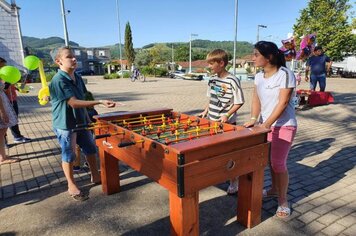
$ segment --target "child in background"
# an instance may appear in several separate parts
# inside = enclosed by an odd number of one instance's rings
[[[209,103],[204,110],[199,116],[203,117],[207,116],[209,120],[218,121],[225,123],[236,124],[236,117],[237,119],[236,111],[242,106],[244,102],[244,98],[241,87],[240,82],[236,77],[228,72],[225,68],[228,63],[228,56],[225,51],[220,49],[216,49],[211,52],[207,55],[207,61],[212,73],[216,74],[209,82],[208,91]],[[231,195],[236,193],[238,190],[238,182],[237,178],[230,180],[230,184],[227,190],[227,194]]]

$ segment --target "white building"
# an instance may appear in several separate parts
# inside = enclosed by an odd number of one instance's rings
[[[0,0],[0,56],[6,60],[8,65],[14,66],[24,71],[23,62],[24,54],[22,42],[22,38],[19,17],[19,9],[16,5],[15,0],[11,0],[11,4],[5,0]]]

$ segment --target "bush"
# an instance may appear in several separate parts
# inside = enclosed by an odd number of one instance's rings
[[[105,74],[104,77],[103,75],[104,79],[119,79],[122,77],[116,73],[112,73],[110,74]],[[130,78],[131,74],[128,72],[124,72],[123,74],[123,78]]]
[[[103,75],[104,79],[115,79],[119,78],[119,75],[115,73],[110,73],[112,74],[105,74],[104,77]]]
[[[150,75],[157,77],[162,77],[167,75],[168,74],[168,70],[165,68],[159,68],[147,66],[145,66],[140,69],[141,73],[145,75],[145,76]]]

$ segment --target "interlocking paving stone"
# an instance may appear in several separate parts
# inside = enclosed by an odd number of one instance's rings
[[[320,231],[324,233],[327,235],[334,236],[332,235],[337,235],[346,229],[345,227],[337,223],[334,223],[325,228]]]
[[[292,147],[288,161],[290,183],[288,195],[292,209],[292,216],[282,222],[295,229],[300,229],[308,235],[355,235],[356,210],[356,148],[354,144],[356,127],[355,90],[356,80],[334,79],[328,79],[328,87],[333,89],[336,102],[332,104],[297,110],[297,117],[299,124],[297,134]],[[0,201],[9,201],[19,195],[31,194],[41,192],[46,193],[49,189],[66,188],[67,184],[61,166],[60,148],[51,127],[50,106],[38,106],[36,93],[19,95],[20,117],[20,129],[25,136],[31,138],[33,142],[22,144],[12,145],[7,151],[8,155],[20,158],[21,162],[9,165],[0,166]],[[178,111],[194,114],[201,112],[207,103],[206,90],[206,83],[202,82],[164,79],[157,78],[154,82],[132,84],[127,80],[115,80],[109,81],[94,77],[87,85],[88,89],[94,92],[95,99],[104,99],[108,98],[125,103],[124,107],[115,108],[115,110],[138,110],[163,107],[168,107]],[[242,124],[249,119],[253,82],[242,82],[247,103],[238,111],[239,115],[238,124]],[[263,223],[258,227],[268,227],[277,207],[277,200],[263,201]],[[74,175],[77,181],[88,181],[90,177],[89,172],[85,171]],[[265,189],[270,188],[271,180],[269,169],[265,169]],[[111,112],[113,110],[102,107],[97,107],[99,113]],[[0,228],[6,226],[11,224],[2,221]],[[13,142],[11,134],[8,132],[9,144]],[[299,88],[307,88],[309,84],[305,83]],[[120,170],[124,171],[129,169],[120,165]],[[41,84],[34,84],[35,89],[39,89]],[[243,231],[253,233],[254,229]],[[124,184],[130,179],[123,179]],[[29,233],[22,231],[24,235]]]

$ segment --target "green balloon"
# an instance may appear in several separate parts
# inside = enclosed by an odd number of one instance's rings
[[[15,67],[11,66],[5,66],[0,69],[0,78],[6,82],[11,83],[9,84],[14,84],[18,82],[21,78],[21,74],[19,70]]]
[[[26,57],[25,56],[24,63],[25,67],[30,70],[34,70],[38,68],[40,60],[38,57],[31,55]]]

